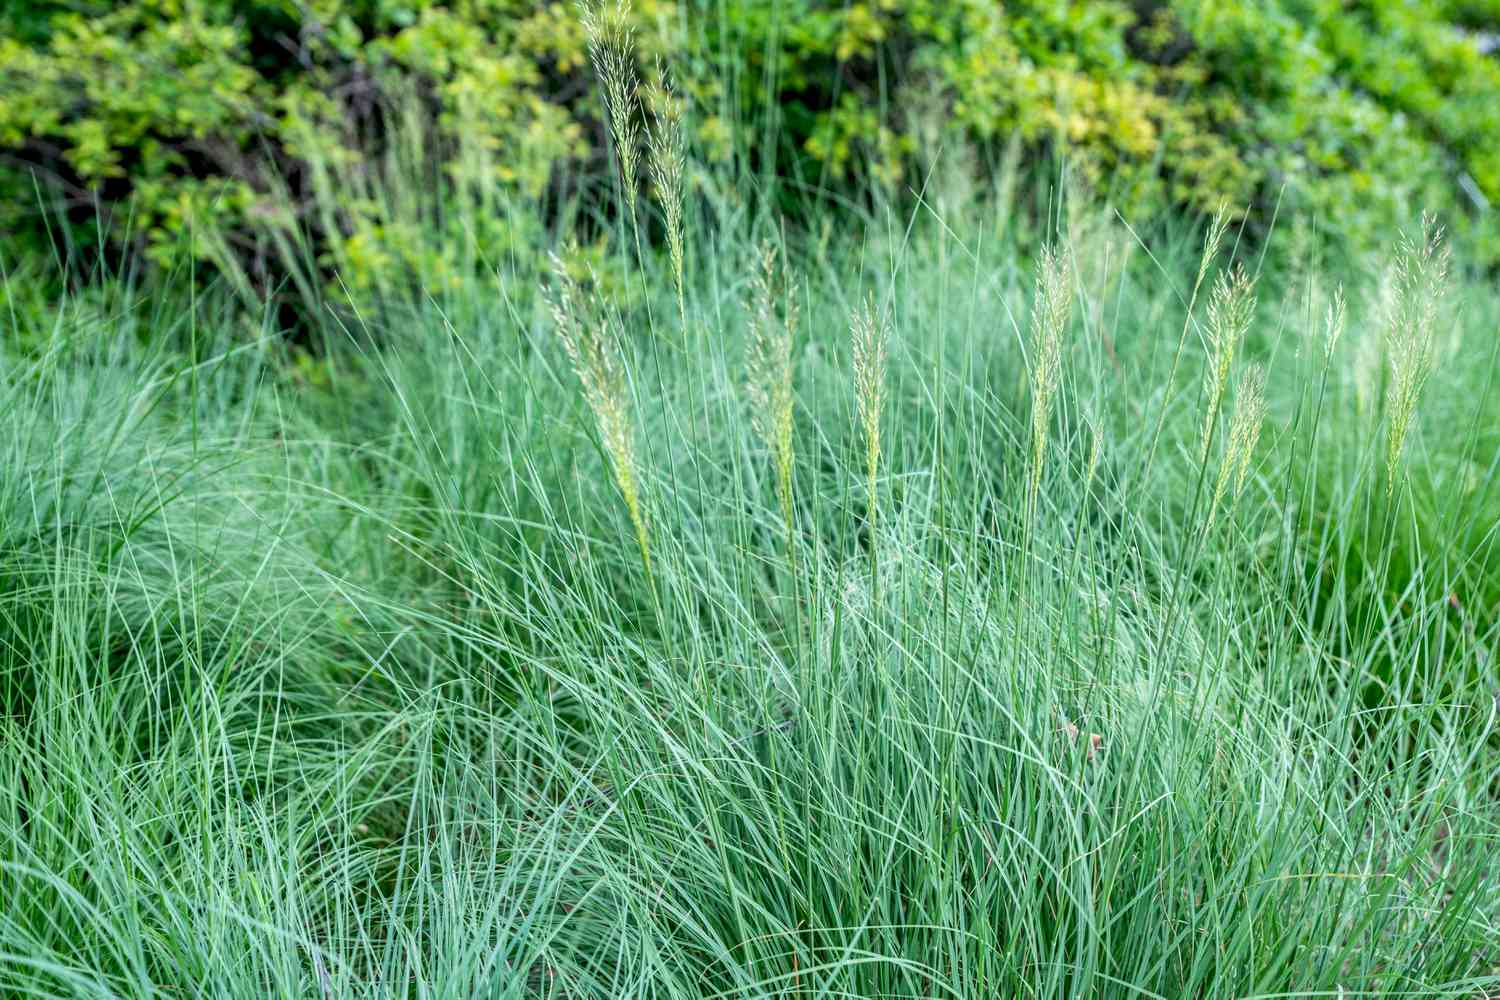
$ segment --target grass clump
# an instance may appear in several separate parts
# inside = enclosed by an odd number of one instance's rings
[[[1500,639],[1500,418],[1494,346],[1487,365],[1446,363],[1435,342],[1437,289],[1455,298],[1453,348],[1475,352],[1500,312],[1492,288],[1458,279],[1431,237],[1402,251],[1393,312],[1365,306],[1376,279],[1354,267],[1310,283],[1306,305],[1252,324],[1255,297],[1282,276],[1220,264],[1229,224],[1222,213],[1200,239],[1177,218],[1141,222],[1134,265],[1108,253],[916,210],[903,222],[822,205],[799,230],[711,191],[678,218],[659,271],[636,224],[635,299],[559,251],[539,276],[543,226],[521,228],[490,281],[396,312],[337,313],[318,361],[214,299],[176,305],[125,295],[56,302],[27,353],[0,348],[0,993],[61,996],[562,997],[1063,997],[1482,996],[1500,986],[1495,861],[1500,779],[1493,650]],[[1364,340],[1393,340],[1388,449],[1360,410],[1362,370],[1338,348],[1346,325]],[[627,192],[634,188],[635,90],[620,74],[609,99]],[[685,329],[715,330],[698,351],[653,336],[657,304],[674,300]],[[563,419],[577,395],[535,333],[539,315],[580,384],[593,427]],[[1205,286],[1203,377],[1179,379]],[[594,11],[602,76],[616,71],[609,12]],[[789,555],[774,572],[758,539],[779,522]],[[1402,507],[1386,502],[1392,454],[1406,463]],[[1321,369],[1305,365],[1295,346],[1321,339]],[[1031,298],[1031,326],[994,333]],[[748,282],[747,323],[724,320]],[[1108,295],[1075,273],[1109,274]],[[877,306],[867,275],[889,275]],[[666,133],[647,155],[677,155]],[[775,224],[779,248],[752,241]]]

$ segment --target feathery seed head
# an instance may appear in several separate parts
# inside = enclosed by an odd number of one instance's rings
[[[751,335],[747,363],[747,391],[752,409],[752,425],[776,464],[778,500],[790,531],[792,515],[793,425],[792,340],[798,321],[798,309],[795,299],[788,292],[785,272],[779,265],[779,253],[770,243],[763,243],[752,283],[750,310]]]
[[[1034,502],[1040,481],[1052,406],[1060,382],[1063,338],[1069,319],[1072,300],[1072,260],[1069,250],[1050,245],[1043,248],[1038,260],[1031,323],[1032,373],[1032,465],[1029,487],[1030,499]]]
[[[1206,460],[1213,431],[1217,423],[1230,372],[1239,344],[1249,328],[1255,308],[1254,281],[1240,264],[1218,275],[1210,296],[1206,329],[1209,363],[1204,375],[1206,403],[1200,450],[1200,461]]]
[[[1391,297],[1387,311],[1386,347],[1389,376],[1387,403],[1390,419],[1387,443],[1387,494],[1394,489],[1395,476],[1408,431],[1432,366],[1435,329],[1448,274],[1450,255],[1441,230],[1430,217],[1424,215],[1418,238],[1403,234],[1390,270]]]
[[[1265,370],[1259,365],[1251,365],[1241,378],[1230,418],[1229,435],[1216,476],[1207,525],[1212,526],[1221,503],[1232,482],[1233,486],[1232,501],[1237,502],[1243,490],[1252,457],[1260,434],[1265,412]]]
[[[1230,421],[1230,459],[1235,466],[1234,497],[1237,501],[1242,492],[1251,459],[1262,428],[1265,410],[1265,369],[1259,365],[1252,365],[1245,374],[1239,387]]]
[[[572,368],[582,386],[618,488],[625,503],[646,573],[651,574],[648,522],[640,493],[640,473],[634,445],[634,433],[625,368],[620,359],[617,330],[618,320],[593,291],[585,293],[570,272],[563,258],[554,252],[549,254],[554,281],[544,297]]]
[[[861,306],[854,310],[850,319],[853,368],[858,410],[868,438],[873,438],[875,446],[879,446],[879,425],[885,399],[885,385],[890,324],[888,313],[876,307],[872,297],[867,297]]]
[[[629,18],[630,10],[629,0],[617,0],[612,8],[606,7],[604,0],[581,0],[579,8],[592,62],[602,87],[606,119],[622,174],[622,183],[630,213],[635,216],[640,155],[640,130],[638,122],[639,97],[634,58],[634,37]]]
[[[874,529],[878,506],[876,489],[881,453],[881,420],[885,399],[890,319],[887,311],[877,307],[872,296],[867,296],[862,305],[854,309],[850,318],[853,378],[857,405],[866,445],[866,477],[868,517],[873,553],[874,549]]]
[[[669,252],[678,298],[680,316],[685,325],[684,276],[684,245],[682,221],[686,139],[682,119],[682,105],[667,71],[658,58],[654,113],[647,139],[650,171],[652,176],[654,193],[663,211]]]
[[[609,330],[607,311],[594,291],[584,292],[559,253],[551,252],[549,256],[552,273],[552,284],[546,295],[547,306],[574,371],[584,388],[586,399],[596,416],[613,408],[623,395],[624,381],[614,342]]]
[[[1221,202],[1207,232],[1196,280],[1200,285],[1210,266],[1220,251],[1230,220],[1227,202]]]
[[[1344,329],[1346,322],[1346,303],[1343,289],[1341,285],[1336,287],[1326,312],[1325,321],[1325,359],[1331,358]]]

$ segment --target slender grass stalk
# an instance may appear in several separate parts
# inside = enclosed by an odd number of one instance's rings
[[[1207,230],[1193,285],[1184,313],[1183,324],[1173,355],[1171,366],[1164,382],[1164,391],[1149,445],[1144,451],[1140,471],[1143,478],[1152,465],[1162,432],[1165,426],[1173,389],[1200,292],[1207,273],[1221,251],[1230,220],[1227,204],[1221,204]]]

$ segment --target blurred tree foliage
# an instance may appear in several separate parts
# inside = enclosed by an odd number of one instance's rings
[[[637,0],[632,13],[644,77],[662,56],[692,106],[697,155],[704,161],[740,156],[815,184],[911,185],[935,144],[985,154],[1016,140],[1024,151],[1060,153],[1129,216],[1168,207],[1213,208],[1222,200],[1264,210],[1282,197],[1366,246],[1419,206],[1434,209],[1484,263],[1500,260],[1491,203],[1500,201],[1500,58],[1490,52],[1500,20],[1497,0],[1006,0],[722,0],[706,3]],[[356,284],[393,265],[439,283],[452,262],[412,258],[414,218],[394,210],[371,165],[399,159],[409,175],[534,199],[607,176],[585,41],[574,6],[541,0],[11,0],[0,21],[0,226],[23,237],[105,223],[90,242],[176,264],[186,254],[251,261],[285,233],[311,234],[315,254]],[[214,238],[184,239],[196,227]]]

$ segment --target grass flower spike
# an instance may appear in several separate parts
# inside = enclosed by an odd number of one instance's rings
[[[1033,512],[1041,479],[1052,406],[1060,383],[1064,334],[1069,320],[1072,298],[1072,261],[1068,251],[1049,245],[1043,249],[1037,265],[1035,299],[1031,317],[1032,382],[1032,448],[1028,495],[1028,510]]]
[[[1235,468],[1233,498],[1236,502],[1242,494],[1250,463],[1263,425],[1265,412],[1265,369],[1258,364],[1249,369],[1240,388],[1234,411],[1231,416],[1230,442]]]
[[[550,255],[554,281],[547,298],[549,310],[572,367],[583,388],[585,399],[595,418],[597,428],[633,528],[644,570],[651,577],[649,532],[640,489],[640,477],[625,368],[620,358],[614,317],[595,295],[586,296],[570,273],[563,259],[554,253]]]
[[[1209,364],[1205,372],[1205,403],[1200,450],[1200,461],[1206,460],[1238,346],[1248,329],[1255,309],[1254,282],[1242,266],[1237,265],[1229,271],[1218,276],[1210,296],[1207,320],[1207,340]]]
[[[1325,360],[1331,359],[1345,327],[1347,317],[1346,302],[1342,286],[1335,289],[1325,317]]]
[[[641,150],[640,131],[638,122],[639,96],[634,60],[634,38],[629,22],[630,9],[628,0],[619,0],[613,8],[606,8],[601,0],[588,0],[580,4],[581,18],[592,62],[603,89],[606,119],[621,171],[623,189],[632,220],[637,216],[637,188]]]
[[[793,441],[792,340],[799,319],[796,300],[788,292],[784,271],[778,267],[779,256],[775,248],[768,243],[762,245],[754,278],[750,311],[751,330],[747,385],[753,427],[773,458],[776,472],[776,489],[787,535],[788,551],[792,551],[794,517],[793,494]]]
[[[662,209],[681,322],[686,326],[684,283],[683,189],[686,139],[683,127],[681,101],[664,66],[657,61],[657,91],[653,105],[655,110],[648,135],[649,166],[653,183],[653,191]]]
[[[888,344],[890,333],[889,316],[875,306],[873,299],[867,298],[862,307],[856,309],[851,316],[852,363],[857,405],[865,442],[865,452],[868,525],[872,558],[877,549],[876,532],[878,507],[877,482],[881,453],[881,419],[885,400]]]
[[[1221,250],[1230,220],[1227,204],[1221,204],[1209,226],[1199,263],[1191,302],[1195,300],[1210,266]]]
[[[1176,385],[1176,378],[1188,333],[1192,326],[1195,310],[1205,277],[1219,254],[1229,225],[1229,213],[1227,204],[1222,202],[1206,233],[1194,283],[1184,312],[1183,323],[1169,373],[1165,384],[1169,387]],[[1146,469],[1150,467],[1154,458],[1169,408],[1163,404],[1158,410],[1157,420],[1141,468]]]
[[[1390,272],[1391,298],[1387,316],[1386,347],[1389,377],[1386,401],[1389,417],[1387,445],[1387,495],[1392,492],[1406,436],[1431,369],[1435,328],[1441,299],[1447,284],[1449,253],[1440,230],[1430,218],[1424,217],[1419,238],[1402,237]]]
[[[1252,364],[1241,379],[1230,418],[1229,436],[1216,478],[1207,522],[1211,528],[1221,503],[1233,483],[1232,501],[1237,502],[1243,490],[1251,459],[1258,441],[1265,414],[1265,371],[1261,366]]]

